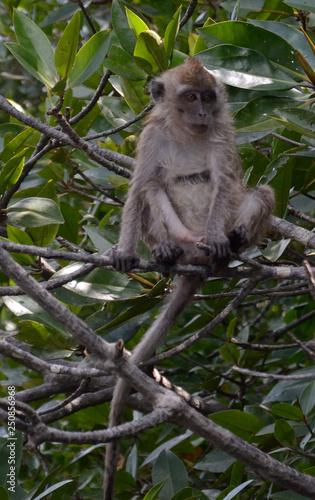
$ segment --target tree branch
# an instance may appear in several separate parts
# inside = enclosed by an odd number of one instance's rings
[[[4,97],[0,95],[0,109],[6,113],[7,113],[26,125],[31,127],[49,137],[56,139],[60,143],[64,145],[70,145],[75,148],[81,149],[84,145],[84,152],[92,159],[94,159],[102,165],[118,174],[128,178],[130,177],[130,172],[112,162],[113,161],[130,168],[134,165],[134,160],[131,158],[121,154],[100,147],[96,145],[91,145],[82,139],[80,143],[81,147],[66,134],[56,128],[40,122],[32,117],[21,112],[12,106]]]
[[[269,224],[269,228],[275,231],[279,234],[286,237],[293,239],[298,242],[307,247],[315,249],[315,234],[308,230],[297,226],[283,219],[281,219],[275,216],[272,216]]]

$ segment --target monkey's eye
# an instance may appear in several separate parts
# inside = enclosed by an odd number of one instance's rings
[[[196,99],[196,95],[192,93],[188,93],[186,96],[187,100],[191,102],[195,101]]]
[[[208,102],[207,103],[214,101],[216,98],[216,97],[215,93],[208,93],[204,94],[202,98],[204,102]]]

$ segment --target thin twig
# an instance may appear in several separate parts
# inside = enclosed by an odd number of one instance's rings
[[[237,366],[233,366],[232,369],[237,372],[240,373],[254,377],[266,378],[270,378],[276,380],[297,380],[310,379],[314,379],[315,374],[315,370],[313,373],[298,374],[292,375],[283,375],[261,372],[255,370],[251,370],[243,368],[241,368]]]
[[[68,135],[61,131],[56,127],[52,127],[35,119],[29,115],[22,112],[13,107],[4,97],[0,95],[0,109],[15,118],[22,123],[35,129],[47,136],[55,139],[59,142],[53,146],[64,145],[70,145],[75,148],[82,149],[88,156],[97,161],[102,165],[124,177],[129,178],[131,175],[129,171],[112,163],[112,161],[122,164],[129,168],[132,168],[134,164],[134,160],[128,156],[102,148],[96,145],[90,145],[85,141],[81,142],[82,139],[75,133],[75,137],[79,137],[80,141],[75,143]],[[68,128],[72,130],[67,121]]]
[[[315,149],[303,143],[301,143],[285,137],[275,132],[271,132],[270,135],[277,139],[289,144],[296,147],[303,147],[307,149]]]
[[[98,87],[97,88],[94,94],[86,106],[76,115],[69,120],[70,125],[73,125],[77,123],[89,113],[93,108],[102,94],[112,72],[108,69],[103,76]]]
[[[181,29],[188,21],[192,15],[195,9],[198,2],[198,0],[191,0],[189,5],[184,16],[183,17],[180,22],[179,28]]]
[[[150,103],[145,109],[131,120],[118,127],[95,134],[83,137],[84,140],[92,140],[111,135],[126,129],[131,125],[137,122],[147,115],[153,108],[154,107],[154,103]]]
[[[83,0],[76,0],[87,22],[90,27],[93,34],[96,34],[97,32],[97,31],[90,16],[89,15],[82,1]]]

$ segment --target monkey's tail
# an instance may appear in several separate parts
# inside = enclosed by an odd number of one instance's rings
[[[134,350],[131,356],[130,361],[137,364],[153,356],[156,349],[182,312],[192,299],[193,295],[203,282],[203,278],[198,276],[181,276],[178,281],[177,288],[172,292],[168,302],[156,320],[148,330],[139,344]],[[104,477],[104,500],[112,500],[119,453],[119,440],[114,440],[106,445],[106,451]],[[126,400],[130,392],[130,388],[124,380],[120,379],[117,383],[115,388],[111,406],[109,421],[109,427],[120,425]]]

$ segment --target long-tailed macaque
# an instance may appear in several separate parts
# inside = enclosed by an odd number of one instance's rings
[[[197,59],[189,58],[184,64],[171,69],[152,81],[151,88],[152,97],[156,104],[139,139],[136,165],[126,203],[124,208],[119,242],[113,254],[114,267],[118,270],[126,272],[138,264],[137,245],[141,236],[146,240],[156,261],[170,263],[213,265],[216,270],[228,264],[231,252],[236,253],[259,241],[274,206],[274,194],[269,186],[264,185],[248,190],[244,187],[242,170],[235,143],[233,125],[227,109],[227,100],[224,86]],[[161,341],[202,282],[202,278],[194,276],[183,276],[179,279],[177,288],[173,291],[165,308],[130,356],[133,363],[138,363],[152,356]],[[119,442],[113,442],[107,445],[105,469],[105,500],[112,500]],[[124,380],[118,380],[111,405],[110,426],[120,425],[124,405],[130,389]],[[202,242],[209,248],[206,252],[196,246],[196,242]]]

